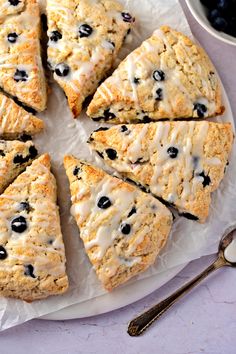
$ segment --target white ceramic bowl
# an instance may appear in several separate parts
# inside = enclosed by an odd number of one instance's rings
[[[201,4],[200,0],[185,0],[188,7],[190,11],[199,24],[208,32],[213,35],[213,36],[226,43],[236,46],[236,38],[225,33],[215,30],[210,23],[207,18],[207,9]]]

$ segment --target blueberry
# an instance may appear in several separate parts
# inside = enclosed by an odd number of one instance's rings
[[[135,77],[133,81],[137,86],[140,82],[140,79]]]
[[[8,41],[11,43],[15,43],[17,41],[18,35],[14,32],[10,33],[9,33],[7,37]]]
[[[125,132],[129,130],[128,129],[126,125],[122,125],[120,129],[121,132]]]
[[[2,150],[0,150],[0,156],[4,157],[5,156],[5,152]]]
[[[79,167],[75,167],[73,171],[73,175],[75,176],[79,175],[78,174],[81,170]]]
[[[7,1],[11,4],[9,5],[16,6],[22,1],[16,0],[9,0]]]
[[[219,31],[225,32],[225,31],[227,28],[227,20],[226,22],[225,18],[221,17],[215,17],[217,18],[213,19],[211,23],[214,28]]]
[[[131,226],[128,224],[122,224],[121,227],[121,232],[126,235],[128,235],[129,234],[131,230]]]
[[[220,11],[224,12],[228,12],[226,11],[230,10],[232,1],[226,0],[217,0],[217,7]]]
[[[151,121],[151,120],[146,114],[143,118],[143,122],[146,123],[150,123]]]
[[[51,41],[56,42],[61,39],[62,39],[62,35],[59,31],[55,30],[56,31],[52,31],[50,37],[49,37]]]
[[[31,210],[30,204],[27,202],[21,202],[20,205],[20,210],[24,210],[28,212]]]
[[[163,98],[163,90],[160,88],[158,88],[156,92],[156,96],[155,99],[159,101],[161,101]]]
[[[15,232],[19,233],[23,233],[27,228],[27,224],[26,220],[23,216],[19,216],[12,220],[11,225],[12,230]]]
[[[28,75],[25,70],[22,70],[16,69],[16,71],[14,75],[14,79],[16,82],[23,81],[27,81],[28,77]]]
[[[24,275],[29,276],[33,278],[37,278],[36,277],[34,274],[34,267],[30,264],[28,265],[23,266],[25,267],[25,270]]]
[[[81,38],[85,37],[89,37],[92,34],[93,30],[91,26],[87,24],[82,24],[79,28],[79,37]]]
[[[8,255],[6,249],[2,246],[0,246],[0,260],[2,260],[6,259]]]
[[[126,22],[130,23],[134,22],[134,20],[132,16],[128,13],[122,12],[121,14],[123,18],[123,21]]]
[[[215,18],[222,16],[221,15],[221,14],[219,10],[218,9],[214,9],[210,11],[208,15],[208,18],[211,23]]]
[[[169,147],[167,150],[167,152],[171,159],[172,157],[172,159],[176,158],[179,152],[179,150],[177,148],[173,147]]]
[[[117,157],[117,153],[114,149],[108,148],[110,149],[106,149],[106,153],[109,159],[111,160],[115,160]]]
[[[33,139],[32,138],[31,136],[27,134],[24,134],[20,136],[19,140],[23,142],[26,142]]]
[[[114,118],[116,117],[114,113],[110,112],[110,109],[106,109],[104,112],[104,116],[105,120],[115,119]]]
[[[128,215],[128,219],[130,217],[137,212],[135,205],[131,210]]]
[[[198,111],[197,112],[197,114],[199,118],[203,118],[204,117],[206,112],[207,112],[207,107],[203,104],[199,103],[195,103],[194,106],[194,110]]]
[[[154,80],[159,82],[160,81],[164,81],[165,79],[165,73],[161,70],[156,70],[153,72],[153,76]]]
[[[29,149],[29,154],[31,159],[35,159],[33,158],[37,157],[38,153],[37,149],[33,146],[30,146]]]
[[[59,63],[61,64],[57,64],[55,70],[56,75],[58,75],[60,77],[64,77],[68,75],[70,71],[70,69],[68,65],[64,63]]]
[[[112,204],[109,198],[105,196],[104,196],[100,198],[97,204],[97,206],[101,209],[105,209],[109,208]]]
[[[204,179],[202,183],[204,188],[209,185],[210,185],[211,181],[210,177],[207,175],[205,175],[204,171],[200,173],[199,176],[202,177],[204,178],[202,179]]]

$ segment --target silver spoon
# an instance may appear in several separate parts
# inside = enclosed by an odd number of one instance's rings
[[[227,234],[223,236],[221,240],[219,245],[218,256],[216,260],[208,267],[201,273],[192,280],[187,283],[171,295],[162,301],[131,321],[128,326],[128,334],[131,336],[138,336],[143,333],[146,329],[163,315],[167,310],[192,289],[210,274],[216,270],[224,266],[236,267],[236,263],[230,262],[226,259],[224,254],[225,250],[233,240],[233,235],[236,230],[235,225],[230,231],[228,230]]]

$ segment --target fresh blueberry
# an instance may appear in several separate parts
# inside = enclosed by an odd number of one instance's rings
[[[137,86],[140,82],[140,79],[135,77],[133,81]]]
[[[16,71],[14,75],[14,80],[17,82],[22,81],[26,82],[24,81],[27,81],[28,77],[28,75],[25,70],[22,70],[16,69]]]
[[[217,18],[213,19],[211,23],[214,28],[219,31],[225,32],[227,28],[228,25],[226,19],[222,17],[215,17]]]
[[[110,149],[106,149],[106,153],[109,159],[111,160],[115,160],[117,157],[117,153],[114,149],[108,148]]]
[[[11,4],[9,5],[16,6],[22,1],[16,0],[9,0],[7,1]]]
[[[110,109],[106,109],[104,112],[104,116],[105,120],[115,119],[114,118],[116,117],[114,113],[110,112]]]
[[[156,92],[156,96],[155,99],[159,101],[161,101],[163,98],[163,90],[160,88],[158,88]]]
[[[31,209],[30,204],[27,202],[21,202],[20,205],[20,210],[24,210],[28,213]]]
[[[14,32],[10,33],[9,33],[7,37],[8,41],[11,43],[15,43],[17,41],[18,35]]]
[[[6,259],[8,255],[6,249],[2,246],[0,246],[0,260],[2,260]]]
[[[30,264],[28,265],[23,266],[25,267],[25,270],[24,275],[29,276],[33,278],[37,278],[36,277],[34,274],[34,267]]]
[[[105,209],[109,208],[112,204],[109,198],[105,196],[102,196],[99,200],[97,204],[97,206],[101,209]]]
[[[128,219],[130,217],[137,212],[135,205],[133,208],[132,206],[132,208],[128,215]]]
[[[232,1],[228,0],[217,0],[217,7],[220,11],[225,12],[229,11],[231,8]]]
[[[130,23],[134,22],[134,20],[132,16],[128,13],[124,12],[121,13],[121,14],[123,18],[123,21],[126,22]]]
[[[195,103],[194,106],[194,110],[198,111],[197,112],[197,114],[199,118],[203,118],[204,117],[206,112],[207,112],[207,107],[203,104],[199,103]]]
[[[55,70],[56,75],[58,75],[60,77],[64,77],[68,75],[70,71],[70,69],[68,65],[64,63],[59,63],[61,64],[57,64]]]
[[[202,183],[204,188],[209,185],[210,185],[211,181],[210,177],[207,175],[205,175],[204,171],[200,173],[199,176],[202,177],[203,177],[203,181]]]
[[[92,34],[93,30],[91,26],[87,24],[82,24],[79,28],[79,37],[81,38],[85,37],[89,37]]]
[[[172,157],[172,159],[176,158],[179,152],[179,150],[177,148],[173,147],[169,147],[167,150],[167,152],[171,159]]]
[[[214,8],[214,9],[209,12],[208,17],[209,21],[211,22],[216,18],[221,16],[221,14],[219,10]]]
[[[129,234],[131,230],[131,226],[128,224],[122,224],[121,227],[121,232],[126,235],[128,235]]]
[[[78,174],[81,170],[79,167],[75,167],[73,171],[73,175],[75,176],[79,175]]]
[[[120,129],[121,132],[125,132],[129,130],[128,129],[126,125],[122,125]]]
[[[62,39],[62,35],[59,31],[55,30],[56,31],[52,31],[50,36],[50,40],[54,42],[56,42],[61,39]]]
[[[164,81],[165,79],[165,73],[161,70],[156,70],[153,72],[153,76],[154,80],[159,82],[160,81]]]
[[[23,233],[27,228],[27,224],[26,220],[23,216],[19,216],[12,220],[11,225],[12,230],[15,232],[19,233]]]

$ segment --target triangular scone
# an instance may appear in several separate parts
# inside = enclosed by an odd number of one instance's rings
[[[40,49],[40,17],[39,6],[36,0],[26,0],[24,1],[14,0],[5,1],[9,9],[19,8],[18,12],[6,16],[2,20],[0,28],[0,45],[1,51],[0,74],[0,87],[6,92],[15,97],[20,101],[29,107],[31,107],[37,111],[43,111],[46,107],[46,84],[42,65]]]
[[[128,178],[148,189],[155,195],[178,208],[180,213],[191,219],[204,222],[208,216],[211,199],[210,195],[218,186],[224,175],[224,171],[231,151],[233,136],[232,128],[230,123],[211,123],[206,121],[198,122],[194,121],[190,122],[159,122],[147,124],[123,125],[113,127],[109,129],[103,128],[92,134],[89,141],[91,145],[107,163]]]
[[[195,118],[210,117],[219,114],[223,111],[221,96],[220,84],[213,66],[204,50],[194,43],[186,36],[166,26],[164,26],[154,32],[152,36],[126,58],[115,71],[98,89],[88,108],[87,114],[95,120],[104,120],[112,123],[145,122],[152,120],[168,119]]]
[[[36,117],[19,106],[10,98],[1,93],[0,94],[0,137],[6,139],[15,139],[20,137],[25,134],[31,136],[36,134],[40,132],[44,128],[44,124],[42,120]]]
[[[65,269],[65,251],[61,232],[59,215],[57,203],[56,182],[54,177],[50,171],[50,157],[46,154],[33,162],[5,191],[0,197],[0,296],[19,298],[29,302],[35,300],[58,294],[64,293],[68,286],[68,281]]]
[[[2,193],[7,186],[36,158],[38,154],[37,150],[34,145],[32,141],[23,142],[15,140],[16,141],[6,141],[0,140],[0,193]]]
[[[172,222],[172,216],[168,209],[156,199],[133,186],[107,174],[101,170],[86,164],[71,156],[66,156],[64,160],[65,169],[69,180],[72,199],[72,206],[71,213],[75,218],[80,230],[80,236],[84,243],[85,249],[99,279],[107,290],[111,290],[115,287],[123,283],[135,275],[145,270],[155,261],[156,257],[165,244],[171,228]]]
[[[84,0],[71,0],[66,2],[63,0],[47,0],[48,27],[48,35],[49,39],[48,48],[48,57],[49,65],[54,72],[54,78],[63,89],[68,99],[69,106],[75,118],[80,114],[84,100],[89,96],[94,93],[100,82],[106,75],[111,68],[124,39],[134,20],[129,13],[124,12],[123,7],[117,2],[113,0],[100,0],[96,1]]]

